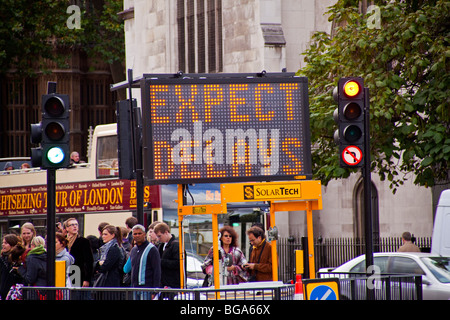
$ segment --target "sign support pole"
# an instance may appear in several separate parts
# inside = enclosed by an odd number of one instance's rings
[[[180,288],[184,288],[185,287],[184,270],[184,237],[183,222],[184,216],[178,212],[179,230],[179,248],[180,270]],[[177,187],[178,195],[178,202],[179,206],[184,206],[185,202],[184,195],[184,187],[182,184],[178,184],[178,189]]]
[[[132,69],[128,69],[128,75],[129,105],[132,134],[131,143],[132,147],[133,159],[133,167],[135,171],[136,175],[136,217],[139,223],[143,225],[144,223],[144,214],[143,210],[144,204],[144,198],[143,194],[144,184],[143,174],[142,157],[142,147],[140,121],[139,108],[133,106],[132,91],[133,73]]]
[[[313,223],[313,214],[312,205],[311,201],[307,201],[306,204],[307,225],[308,243],[308,250],[309,272],[309,278],[311,279],[315,279],[315,265],[314,244]]]
[[[272,257],[272,277],[273,281],[278,281],[278,262],[277,245],[277,241],[275,238],[271,241]],[[273,202],[271,202],[270,209],[270,227],[273,228],[275,227],[275,208],[273,204]]]
[[[219,237],[218,218],[217,213],[213,213],[212,215],[212,219],[213,241],[213,262],[214,282],[214,286],[216,290],[220,289],[220,271],[219,264],[220,266],[219,259]],[[220,292],[216,292],[217,297],[215,298],[220,299]]]

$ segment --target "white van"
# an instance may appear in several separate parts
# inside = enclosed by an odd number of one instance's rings
[[[450,257],[450,189],[446,189],[441,193],[437,208],[433,231],[432,240],[431,253],[437,255],[443,256]]]

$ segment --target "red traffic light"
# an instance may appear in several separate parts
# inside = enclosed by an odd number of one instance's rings
[[[60,123],[56,122],[50,122],[45,128],[45,133],[48,138],[53,141],[57,141],[63,138],[65,134],[65,130],[63,126]]]
[[[56,96],[49,98],[46,102],[44,108],[45,112],[50,116],[55,117],[59,117],[63,115],[65,111],[65,107],[64,103],[60,97]]]
[[[359,103],[351,102],[344,107],[343,112],[344,117],[348,120],[353,120],[357,119],[361,116],[362,112],[362,109]]]

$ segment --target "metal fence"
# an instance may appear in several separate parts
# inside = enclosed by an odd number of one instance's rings
[[[101,301],[110,300],[235,300],[293,300],[295,291],[295,285],[286,285],[280,282],[276,282],[270,283],[267,282],[263,283],[254,283],[242,284],[238,286],[224,286],[220,289],[208,288],[189,289],[131,288],[60,288],[38,287],[22,287],[23,300],[97,300]]]
[[[317,270],[326,267],[336,267],[356,257],[365,253],[365,243],[364,239],[356,238],[329,238],[325,239],[319,238],[315,240],[315,262]],[[374,252],[396,252],[402,244],[401,237],[384,237],[382,238],[378,238],[378,241],[374,241]],[[431,237],[422,237],[420,238],[415,238],[415,244],[425,252],[429,251],[431,246]]]
[[[318,273],[318,278],[339,278],[340,294],[340,300],[367,300],[370,294],[373,300],[423,300],[422,281],[422,275],[374,275],[369,277],[365,274],[351,273]],[[371,289],[371,293],[367,290]]]
[[[319,238],[314,240],[315,246],[315,264],[316,270],[328,267],[336,267],[360,255],[365,253],[365,244],[364,239],[356,238],[324,238]],[[295,250],[300,250],[307,247],[307,238],[295,237],[281,238],[277,240],[277,248],[279,259],[279,279],[286,283],[295,278]],[[374,252],[395,252],[402,245],[400,237],[384,237],[378,239],[374,245]],[[415,238],[415,244],[425,252],[429,252],[431,245],[431,237]],[[305,268],[308,267],[305,263]]]

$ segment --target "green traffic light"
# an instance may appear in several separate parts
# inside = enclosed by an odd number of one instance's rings
[[[65,157],[64,151],[59,147],[53,147],[49,149],[46,156],[48,161],[51,163],[56,165],[63,162]]]
[[[354,125],[350,125],[344,129],[344,136],[345,140],[349,142],[349,143],[353,143],[359,140],[362,136],[362,131],[358,126]]]

